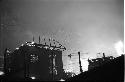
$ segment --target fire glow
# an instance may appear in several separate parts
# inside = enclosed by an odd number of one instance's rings
[[[124,53],[124,49],[123,42],[121,41],[117,41],[119,42],[115,43],[115,47],[116,51],[119,56]]]

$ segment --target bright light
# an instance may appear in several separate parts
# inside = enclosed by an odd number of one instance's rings
[[[16,48],[17,51],[19,48]]]
[[[32,76],[31,79],[36,79],[36,77]]]
[[[54,47],[50,47],[51,51],[53,48]]]
[[[22,47],[24,44],[21,44]]]
[[[123,50],[124,49],[123,42],[121,41],[119,41],[115,44],[115,48],[118,55],[120,55],[124,53]]]
[[[5,73],[1,71],[0,70],[0,75],[3,75]]]
[[[48,47],[47,46],[43,47],[47,49]]]
[[[36,42],[31,42],[31,44],[34,44]]]
[[[59,80],[62,81],[66,81],[63,79]]]
[[[88,67],[89,63],[87,60],[83,59],[81,59],[81,63],[83,71],[88,71]]]

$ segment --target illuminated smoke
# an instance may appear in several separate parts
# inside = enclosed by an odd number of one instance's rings
[[[72,61],[67,61],[69,62],[66,69],[65,68],[65,72],[73,72],[73,68]]]

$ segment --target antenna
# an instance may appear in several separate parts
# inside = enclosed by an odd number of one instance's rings
[[[103,57],[105,58],[105,53],[103,53]]]
[[[34,35],[33,37],[33,43],[34,41]]]

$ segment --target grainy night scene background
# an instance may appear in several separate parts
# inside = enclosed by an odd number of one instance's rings
[[[11,53],[16,49],[27,42],[32,42],[39,44],[39,39],[41,44],[50,40],[48,39],[54,39],[60,43],[61,45],[65,46],[66,50],[62,51],[62,56],[63,68],[65,72],[70,72],[73,74],[77,75],[81,73],[79,68],[80,68],[79,64],[83,67],[81,67],[83,71],[83,72],[87,71],[89,67],[89,64],[88,59],[102,58],[103,56],[107,57],[112,56],[110,57],[116,58],[120,56],[122,56],[124,48],[123,46],[124,38],[124,0],[0,0],[0,55],[1,59],[0,61],[4,63],[0,63],[1,68],[4,67],[5,60],[4,56],[6,47],[9,51],[10,49]],[[78,52],[80,52],[80,59],[81,65],[79,62],[79,57]],[[31,78],[35,80],[35,76]]]

